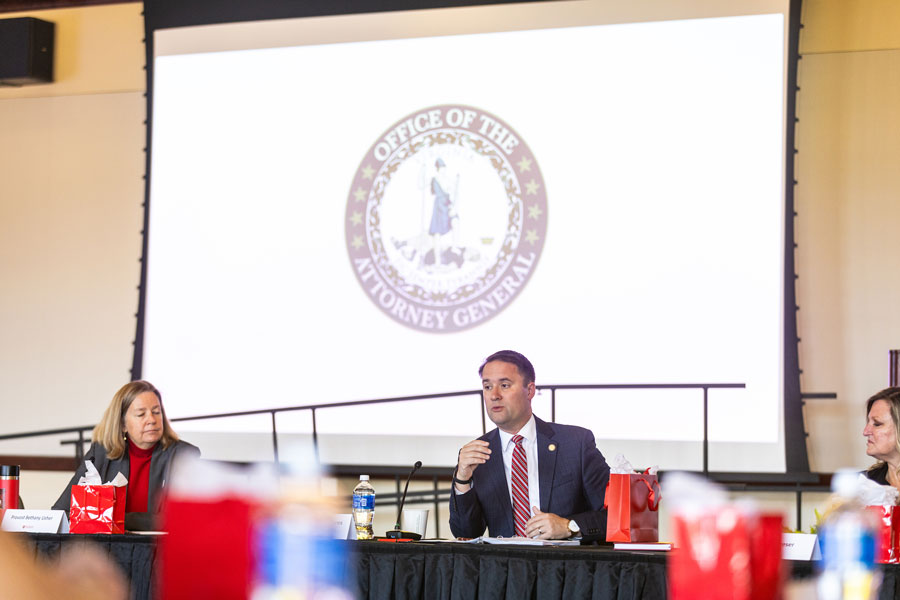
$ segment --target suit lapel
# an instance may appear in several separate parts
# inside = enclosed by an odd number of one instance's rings
[[[161,444],[157,443],[151,456],[149,475],[148,498],[148,512],[155,512],[156,507],[155,500],[155,488],[162,483],[163,469],[165,465],[161,448]]]
[[[542,512],[549,512],[556,464],[558,454],[559,442],[554,439],[554,430],[551,425],[535,417],[539,476],[540,508]],[[550,450],[551,444],[554,449]]]
[[[509,487],[506,477],[503,459],[503,449],[500,441],[499,430],[495,429],[489,436],[489,446],[491,450],[491,457],[484,465],[488,470],[490,486],[495,491],[495,506],[499,507],[500,512],[506,521],[506,529],[511,532],[515,531],[511,501],[509,491]],[[491,535],[497,536],[497,532],[491,531]]]
[[[104,484],[105,483],[111,480],[120,472],[127,480],[130,476],[130,457],[127,444],[123,456],[117,459],[109,460],[106,463],[104,471],[101,475]]]

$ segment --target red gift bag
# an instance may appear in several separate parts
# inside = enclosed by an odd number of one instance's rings
[[[72,485],[70,513],[70,533],[90,533],[119,534],[124,533],[124,520],[126,504],[126,487],[109,485]]]
[[[668,582],[670,600],[776,600],[781,598],[783,582],[783,562],[781,558],[782,538],[782,516],[778,515],[747,516],[733,506],[725,506],[713,512],[690,516],[672,515],[672,534],[675,548],[669,557]]]
[[[876,562],[884,564],[895,564],[900,563],[900,507],[868,506],[867,509],[878,515],[879,529],[876,535],[877,542],[876,547]]]
[[[661,496],[660,487],[656,475],[633,474],[611,474],[606,491],[605,503],[608,513],[606,540],[610,542],[658,542],[658,509]]]

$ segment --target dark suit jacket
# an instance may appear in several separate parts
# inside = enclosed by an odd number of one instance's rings
[[[153,530],[157,528],[156,520],[160,495],[160,490],[164,487],[174,456],[179,455],[190,455],[199,456],[200,452],[197,447],[183,441],[179,441],[164,450],[158,443],[151,457],[149,477],[147,512],[125,513],[125,528],[129,530]],[[90,447],[84,457],[85,460],[90,460],[98,470],[103,482],[111,481],[119,471],[128,479],[130,471],[130,462],[127,450],[123,456],[117,459],[109,459],[104,446],[95,442]],[[71,500],[71,489],[87,471],[83,461],[78,467],[75,474],[52,508],[69,512]]]
[[[580,526],[583,543],[605,540],[606,526],[605,493],[610,471],[605,459],[597,448],[593,434],[589,430],[579,427],[547,423],[535,417],[537,442],[540,498],[540,510],[573,520]],[[490,443],[491,455],[486,463],[478,466],[473,473],[473,488],[468,492],[461,495],[452,490],[450,501],[450,529],[456,537],[474,538],[483,535],[486,526],[491,537],[511,537],[515,535],[512,507],[503,462],[499,431],[495,429],[480,438]]]
[[[868,470],[863,472],[867,478],[876,482],[882,485],[890,485],[887,479],[888,471],[888,467],[887,463],[878,463]]]

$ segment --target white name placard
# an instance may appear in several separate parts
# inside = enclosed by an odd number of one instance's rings
[[[786,560],[819,560],[821,556],[817,535],[813,534],[783,533],[782,558]]]
[[[0,529],[7,531],[53,533],[69,533],[69,527],[68,518],[64,510],[9,509],[4,512]]]
[[[335,525],[334,536],[337,539],[357,539],[355,526],[352,514],[337,514],[335,516],[334,527]]]

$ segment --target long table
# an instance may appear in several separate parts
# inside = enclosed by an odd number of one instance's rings
[[[365,541],[347,541],[350,556],[348,562],[349,579],[359,598],[384,599],[420,599],[523,598],[560,599],[573,597],[597,599],[620,598],[658,600],[666,597],[666,555],[658,552],[623,552],[595,546],[573,547],[545,547],[444,543],[400,543]],[[35,555],[54,561],[67,545],[89,540],[104,550],[130,580],[130,598],[137,600],[151,600],[154,596],[153,571],[156,555],[156,538],[142,535],[97,535],[19,534],[27,537]],[[882,569],[884,578],[880,595],[881,600],[900,600],[900,565],[885,565]],[[789,561],[788,568],[792,579],[806,578],[814,574],[813,562]]]

